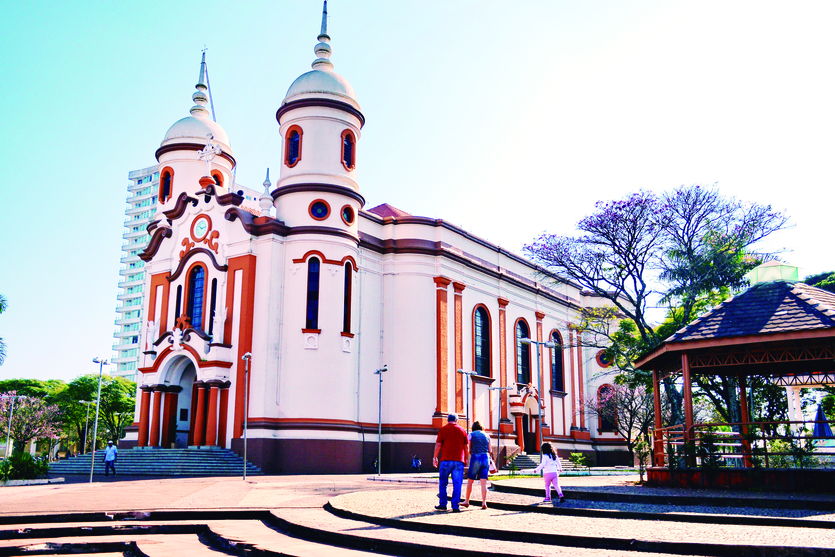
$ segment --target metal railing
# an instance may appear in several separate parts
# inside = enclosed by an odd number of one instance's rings
[[[835,469],[835,437],[817,436],[812,433],[816,424],[826,423],[835,431],[835,419],[820,422],[810,421],[726,422],[699,423],[686,430],[683,424],[655,429],[653,436],[653,464],[658,467],[679,468],[703,468],[710,469],[726,467],[765,468],[812,468]]]

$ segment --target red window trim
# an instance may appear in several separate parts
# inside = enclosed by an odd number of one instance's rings
[[[158,191],[158,202],[161,204],[165,202],[172,197],[173,193],[173,186],[174,172],[171,167],[168,166],[163,168],[160,172],[160,179]],[[170,186],[169,191],[167,196],[163,196],[163,190],[164,178],[166,174],[170,174]]]
[[[485,377],[493,377],[493,359],[492,324],[492,317],[489,310],[485,304],[478,303],[474,307],[471,316],[471,326],[472,332],[471,336],[472,350],[471,352],[472,356],[472,370],[476,370],[476,348],[475,325],[475,320],[476,312],[479,308],[483,308],[485,310],[487,317],[487,335],[489,340],[488,367],[490,373]]]
[[[529,339],[531,334],[531,329],[529,324],[525,318],[521,317],[515,320],[512,331],[513,331],[514,346],[513,375],[514,382],[518,383],[519,372],[518,361],[518,357],[519,343],[517,337],[517,328],[520,321],[525,323],[528,330]],[[531,361],[532,359],[531,348],[528,351],[528,357],[529,383],[534,379],[534,372]]]
[[[344,168],[349,171],[353,171],[356,166],[356,153],[357,143],[355,134],[350,129],[346,129],[341,133],[340,152],[340,160]],[[351,158],[350,165],[346,165],[345,162],[344,141],[346,136],[350,136],[352,143]]]
[[[356,213],[353,208],[349,205],[344,205],[340,210],[340,217],[346,225],[351,226],[356,220]],[[350,222],[345,219],[343,214],[346,208],[350,209],[352,215],[352,219]]]
[[[323,221],[330,217],[331,213],[331,207],[329,203],[323,199],[319,198],[314,200],[309,204],[308,211],[309,215],[315,220],[319,221]],[[319,202],[321,202],[325,204],[327,208],[327,214],[323,217],[317,217],[313,214],[312,209],[313,205]]]
[[[285,134],[284,139],[284,164],[289,168],[295,167],[302,159],[303,135],[303,131],[301,127],[297,125],[291,125]],[[293,131],[297,131],[299,135],[299,140],[298,157],[295,162],[289,164],[289,136]]]
[[[196,261],[188,268],[184,276],[185,278],[183,288],[183,297],[181,311],[183,315],[187,315],[190,304],[189,294],[190,290],[190,284],[191,274],[195,267],[202,267],[204,271],[204,288],[202,316],[201,322],[199,327],[195,327],[195,323],[191,323],[191,327],[204,332],[203,323],[206,319],[207,299],[207,294],[208,290],[207,285],[211,284],[208,267],[206,264],[200,261]],[[176,319],[181,316],[175,316]]]

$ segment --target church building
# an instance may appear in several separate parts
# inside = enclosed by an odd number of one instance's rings
[[[570,324],[578,322],[582,308],[604,304],[575,285],[444,220],[412,215],[385,203],[367,209],[361,186],[362,152],[360,146],[365,116],[351,84],[333,69],[325,9],[312,67],[291,84],[275,115],[284,148],[276,155],[281,171],[275,184],[267,177],[257,207],[247,206],[233,185],[236,156],[226,131],[210,117],[204,68],[192,97],[191,114],[171,125],[156,153],[160,171],[157,215],[148,227],[149,242],[141,257],[146,263],[145,308],[136,419],[122,446],[155,447],[220,446],[241,452],[246,429],[248,459],[268,473],[356,473],[370,471],[377,456],[378,418],[381,424],[382,471],[404,471],[415,454],[430,463],[436,434],[450,412],[457,414],[463,427],[478,419],[502,454],[538,451],[540,440],[553,443],[561,455],[584,451],[598,464],[624,464],[626,446],[610,425],[586,412],[586,401],[598,395],[612,378],[599,351],[582,346]]]

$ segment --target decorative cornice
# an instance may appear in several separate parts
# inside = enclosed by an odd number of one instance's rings
[[[509,304],[509,300],[505,298],[499,297],[497,300],[500,310],[504,310]]]
[[[197,199],[190,196],[184,192],[181,192],[177,199],[174,207],[162,213],[170,220],[174,220],[183,215],[189,204],[196,207],[198,203]]]
[[[150,241],[144,250],[139,255],[140,259],[147,263],[155,256],[163,240],[171,237],[173,233],[171,228],[167,227],[164,227],[155,229]]]
[[[278,187],[270,193],[274,201],[283,195],[299,192],[323,192],[340,194],[351,198],[357,201],[361,207],[365,205],[365,200],[363,196],[353,189],[345,186],[322,183],[299,183]]]
[[[238,219],[246,232],[254,236],[270,235],[287,236],[289,229],[284,223],[270,217],[256,217],[247,211],[237,208],[229,208],[223,217],[228,221],[233,222]]]
[[[433,278],[434,283],[439,287],[446,289],[452,281],[449,278],[441,276],[437,276]]]
[[[191,143],[177,143],[159,147],[155,152],[155,156],[158,162],[161,155],[169,152],[181,150],[190,151],[202,151],[206,146],[205,144]],[[223,150],[220,154],[221,157],[229,161],[233,166],[236,165],[236,160],[231,154]]]
[[[452,283],[454,291],[454,292],[459,295],[461,294],[466,287],[464,284],[458,282],[454,282]]]
[[[169,283],[172,282],[178,278],[184,269],[187,262],[196,255],[202,253],[206,254],[216,270],[223,272],[227,271],[229,265],[219,265],[216,260],[213,252],[205,248],[193,248],[182,258],[181,258],[175,271],[167,279]]]
[[[358,118],[360,122],[360,129],[365,125],[365,118],[362,113],[350,104],[340,101],[330,99],[318,98],[309,98],[307,99],[301,99],[286,103],[279,108],[276,113],[276,118],[279,124],[281,124],[281,116],[287,112],[297,108],[312,107],[321,107],[332,108],[344,111]]]

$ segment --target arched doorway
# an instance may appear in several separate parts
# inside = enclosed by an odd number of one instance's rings
[[[196,369],[194,364],[187,356],[178,356],[171,361],[162,375],[163,382],[168,390],[166,396],[176,396],[176,403],[172,404],[170,421],[168,426],[169,430],[163,433],[163,439],[167,440],[166,447],[186,448],[189,444],[190,430],[192,414],[193,386],[196,379]]]

